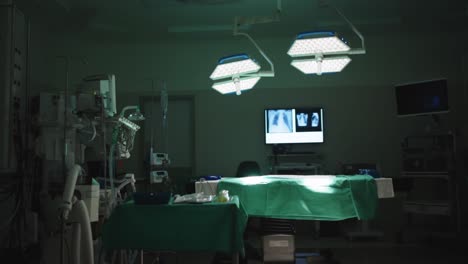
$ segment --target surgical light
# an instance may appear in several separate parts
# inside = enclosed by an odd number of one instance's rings
[[[350,26],[353,31],[361,40],[361,48],[351,48],[346,41],[339,37],[335,32],[327,31],[317,31],[302,33],[298,35],[287,53],[294,58],[305,58],[298,60],[293,60],[290,64],[304,73],[321,75],[323,73],[341,72],[351,60],[347,55],[366,54],[364,38],[362,35],[346,17],[334,6],[328,0],[321,0],[324,2],[330,7],[335,10],[338,15]]]
[[[242,54],[221,58],[218,62],[218,64],[210,76],[213,81],[217,81],[211,87],[222,94],[236,93],[238,96],[243,91],[252,89],[261,77],[274,77],[275,73],[273,63],[253,39],[246,33],[240,32],[237,30],[241,27],[261,23],[268,23],[278,21],[278,15],[281,10],[281,1],[278,0],[277,5],[277,15],[270,17],[236,17],[234,21],[233,30],[233,36],[244,36],[252,43],[263,57],[270,65],[270,71],[260,71],[260,65],[248,56],[246,54]]]
[[[296,68],[302,72],[306,74],[314,74],[321,75],[322,73],[326,73],[341,72],[348,64],[352,60],[347,56],[342,56],[338,57],[320,58],[316,59],[312,58],[308,59],[303,59],[293,60],[291,63],[292,66]]]
[[[308,32],[297,35],[296,39],[287,53],[292,57],[307,56],[311,56],[317,54],[323,54],[341,52],[349,51],[350,47],[346,43],[345,41],[337,36],[335,32]]]
[[[217,66],[209,78],[213,80],[218,80],[224,78],[240,75],[258,72],[261,67],[246,54],[238,54],[240,55],[235,55],[223,58],[220,59]]]
[[[254,77],[235,77],[231,80],[220,82],[213,84],[212,88],[216,90],[222,94],[227,94],[234,93],[234,92],[238,95],[240,95],[242,90],[243,91],[252,89],[255,85],[260,79],[260,77],[256,76],[258,77],[252,76]]]

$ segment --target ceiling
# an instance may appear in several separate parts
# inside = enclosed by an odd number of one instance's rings
[[[34,0],[30,1],[22,0],[23,5],[36,20],[45,20],[54,30],[72,32],[90,32],[126,35],[138,33],[166,38],[181,35],[218,36],[231,35],[234,16],[271,16],[276,10],[278,0]],[[361,31],[366,34],[379,34],[391,32],[444,31],[466,32],[468,23],[468,3],[463,0],[413,0],[409,1],[401,0],[329,0]],[[326,0],[281,0],[282,9],[279,22],[252,26],[246,29],[265,36],[274,36],[282,32],[295,33],[307,30],[349,28],[341,17],[325,4]]]

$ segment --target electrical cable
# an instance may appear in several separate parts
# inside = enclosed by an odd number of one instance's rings
[[[15,209],[12,214],[6,222],[1,225],[0,226],[0,230],[2,230],[10,226],[11,223],[16,216],[18,212],[20,205],[20,201],[18,201],[16,205]]]
[[[0,186],[0,194],[3,193],[3,194],[7,194],[14,193],[16,188],[18,187],[14,186],[18,184],[19,183],[7,183],[9,184],[5,184],[5,186]]]
[[[21,189],[20,185],[18,183],[18,190],[14,193],[11,195],[15,195],[16,199],[17,199],[14,211],[5,223],[0,224],[0,230],[2,230],[10,226],[11,223],[16,216],[20,207],[21,202],[21,198],[17,196],[19,196],[19,192]]]
[[[86,115],[84,115],[85,119],[89,122],[89,126],[92,128],[92,132],[88,131],[87,131],[83,129],[78,130],[78,132],[87,134],[91,134],[91,136],[87,141],[88,143],[93,141],[96,137],[97,136],[97,132],[96,127],[92,120]]]
[[[106,139],[106,128],[104,120],[105,119],[104,98],[101,97],[101,127],[103,135],[103,151],[104,155],[103,162],[103,166],[104,186],[104,195],[105,207],[108,208],[109,206],[109,198],[107,192],[107,187],[108,167],[107,160],[105,157],[107,152]]]
[[[114,157],[115,147],[117,143],[118,137],[118,129],[114,127],[112,134],[111,144],[109,154],[108,167],[111,189],[111,193],[110,202],[108,208],[107,207],[108,212],[106,212],[108,218],[110,215],[110,213],[113,209],[115,197],[116,196],[114,182],[114,164],[115,166]]]
[[[33,162],[32,158],[32,153],[29,152],[30,142],[29,131],[31,131],[32,117],[29,113],[31,107],[28,98],[30,98],[31,90],[31,83],[30,62],[29,64],[31,50],[30,46],[31,38],[31,19],[26,17],[26,59],[25,57],[26,65],[26,70],[25,79],[26,83],[25,88],[25,104],[24,108],[25,116],[24,141],[26,156],[25,161],[24,168],[28,170],[27,176],[25,181],[26,187],[24,190],[25,192],[23,196],[24,202],[24,208],[23,225],[26,226],[26,208],[30,208],[33,200],[34,178],[31,169],[33,168],[31,163]]]
[[[103,159],[103,167],[102,172],[104,180],[104,201],[106,209],[109,205],[109,202],[107,194],[107,151],[106,138],[107,140],[106,133],[106,125],[104,122],[105,118],[104,111],[104,100],[101,96],[101,125],[102,137]],[[101,256],[103,249],[102,243],[101,246],[99,250],[98,263],[99,264],[101,264]]]
[[[97,131],[95,125],[92,121],[91,119],[90,122],[92,126],[93,130],[93,134],[91,138],[88,142],[90,142],[94,140],[97,134]]]
[[[60,263],[63,264],[63,248],[64,232],[64,221],[63,217],[60,217]]]
[[[70,247],[67,240],[66,239],[65,237],[64,240],[65,243],[64,243],[67,250],[67,255],[68,263],[72,263],[71,260],[71,252]]]
[[[162,123],[164,146],[164,152],[168,153],[169,148],[168,144],[168,132],[167,134],[168,126],[168,122],[167,118],[168,110],[168,100],[167,85],[165,81],[164,80],[162,84],[163,86],[161,92],[161,96],[160,101],[162,113],[162,119],[163,117]]]
[[[96,264],[101,264],[102,253],[103,251],[103,247],[101,244],[100,247],[98,255],[98,263]]]
[[[155,101],[156,95],[155,97],[156,91],[154,85],[154,80],[151,80],[153,93],[152,100],[153,101],[151,105],[150,103],[151,109],[151,117],[154,118],[156,111],[156,99]],[[150,143],[151,152],[150,155],[152,155],[152,151],[154,146],[154,123],[156,122],[150,122],[151,126],[151,130]],[[151,156],[150,158],[150,163],[151,161]]]
[[[0,199],[0,203],[2,203],[10,200],[11,198],[14,194],[13,192],[12,192],[8,194],[2,199]]]
[[[8,234],[7,238],[9,242],[10,248],[13,245],[22,248],[21,233],[21,229],[20,225],[23,219],[24,222],[24,213],[25,209],[24,205],[25,197],[25,172],[24,168],[25,164],[24,146],[23,142],[24,132],[21,121],[21,105],[23,102],[18,98],[14,98],[12,106],[12,118],[13,122],[12,127],[12,138],[16,161],[16,178],[18,182],[7,185],[2,188],[2,194],[7,194],[7,196],[2,198],[1,202],[9,201],[13,196],[15,200],[14,210],[5,222],[0,225],[0,230],[7,228],[9,228],[7,232]],[[12,226],[13,221],[17,225]],[[15,244],[12,239],[12,238],[16,239]],[[16,10],[14,5],[12,8]]]
[[[12,248],[16,246],[20,247],[21,249],[20,232],[20,225],[19,227],[20,222],[18,218],[19,212],[20,209],[24,201],[22,196],[20,196],[21,192],[21,184],[18,184],[16,193],[15,191],[14,193],[16,201],[16,203],[15,201],[16,206],[14,211],[10,217],[5,224],[1,226],[0,230],[1,230],[8,227],[7,236],[5,239],[7,240],[7,248]],[[16,226],[11,226],[12,222],[16,223]],[[16,230],[17,234],[14,234]],[[14,242],[13,239],[17,239]],[[18,178],[21,179],[21,177]]]
[[[67,115],[68,100],[69,70],[69,58],[66,56],[59,56],[56,58],[59,58],[64,59],[65,63],[65,89],[63,97],[63,103],[64,107],[63,112],[63,144],[62,167],[62,173],[65,180],[66,174],[67,146],[66,138],[67,122],[68,122]],[[60,244],[60,263],[62,264],[64,263],[63,254],[63,241],[64,221],[62,217],[61,219],[61,232],[60,237],[61,235]]]
[[[138,250],[134,250],[132,253],[132,250],[129,250],[128,259],[128,263],[135,263],[135,261],[137,257],[138,253]]]

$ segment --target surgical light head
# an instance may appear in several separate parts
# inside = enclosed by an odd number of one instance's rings
[[[235,93],[238,95],[240,95],[242,91],[248,90],[252,89],[255,85],[260,79],[260,77],[233,77],[233,79],[222,82],[220,82],[213,84],[212,88],[216,90],[222,94],[226,94]]]
[[[361,40],[361,48],[356,48],[352,49],[345,40],[339,37],[335,32],[327,31],[315,31],[298,34],[287,54],[294,58],[303,58],[300,60],[292,60],[291,65],[306,74],[315,74],[320,75],[323,73],[341,72],[351,60],[347,55],[366,54],[364,37],[344,15],[340,10],[327,0],[323,0],[325,5],[335,10],[335,11],[348,25]]]
[[[217,80],[225,78],[230,78],[236,76],[252,73],[255,73],[259,71],[261,67],[253,60],[246,54],[240,54],[221,58],[218,62],[218,64],[213,72],[209,77],[213,80]]]
[[[261,77],[274,77],[274,66],[272,62],[253,39],[247,33],[239,32],[238,30],[240,26],[245,26],[260,23],[266,23],[278,21],[277,15],[270,17],[254,17],[248,18],[236,17],[233,26],[233,36],[244,36],[256,47],[259,52],[270,65],[271,69],[272,70],[260,72],[260,65],[250,58],[245,54],[235,55],[219,59],[218,65],[213,72],[210,77],[213,81],[221,80],[220,81],[213,84],[212,88],[223,94],[235,92],[239,96],[242,92],[240,91],[252,89],[255,84],[259,81]],[[278,1],[277,11],[280,12],[281,8],[280,1]],[[231,79],[227,81],[226,79]]]
[[[239,96],[242,91],[252,89],[261,77],[247,77],[258,72],[261,67],[246,54],[239,54],[220,59],[217,66],[210,77],[213,80],[220,80],[213,84],[212,88],[223,94],[235,93]]]
[[[347,56],[337,56],[328,58],[324,58],[320,56],[315,57],[317,58],[303,59],[293,60],[291,63],[292,66],[296,68],[302,72],[306,74],[315,74],[320,75],[323,73],[328,73],[341,72],[348,64],[352,60]]]
[[[321,31],[315,32],[308,32],[299,34],[287,53],[289,56],[294,57],[313,56],[319,54],[323,54],[349,51],[350,49],[345,40],[341,38],[339,38],[335,32]]]

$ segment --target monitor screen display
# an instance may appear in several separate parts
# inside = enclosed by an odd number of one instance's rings
[[[396,103],[398,116],[406,116],[423,115],[441,113],[447,113],[449,110],[448,100],[447,81],[446,79],[441,79],[439,80],[434,80],[422,82],[399,85],[395,86]]]
[[[323,130],[323,108],[275,108],[273,109],[265,109],[265,140],[266,144],[280,144],[303,143],[324,143]]]

